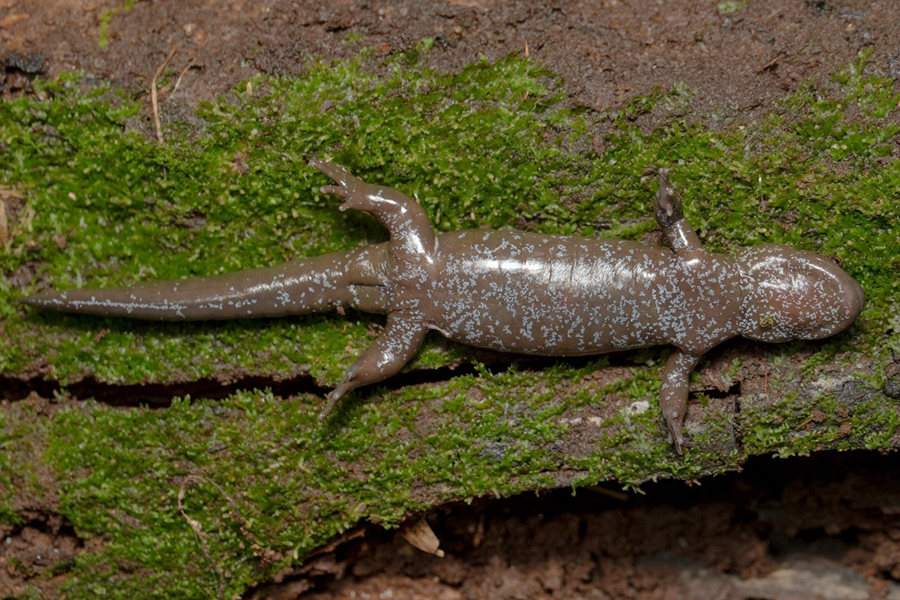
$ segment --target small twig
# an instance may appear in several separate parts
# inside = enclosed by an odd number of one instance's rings
[[[157,81],[173,57],[179,47],[176,45],[170,52],[164,61],[156,71],[151,84],[151,98],[157,137],[160,143],[164,142],[159,114],[157,85]]]
[[[529,59],[530,54],[527,40],[525,40],[524,47],[524,57],[527,59],[525,60]],[[528,93],[527,89],[524,95],[523,100],[527,100],[529,96],[529,91]]]
[[[195,58],[191,58],[188,63],[181,72],[178,77],[174,86],[167,99],[167,103],[173,97],[179,86],[184,76],[188,70],[192,67]]]
[[[803,423],[800,424],[795,427],[795,430],[799,430],[803,428],[807,425],[812,421],[815,420],[813,416],[808,417]]]
[[[598,485],[588,486],[584,489],[621,501],[627,501],[631,498],[628,494],[620,491],[614,490]]]
[[[25,196],[23,193],[13,189],[4,188],[0,187],[0,245],[4,245],[12,238],[10,221],[11,217],[8,205],[9,201],[14,200],[24,200]]]
[[[780,56],[776,56],[760,68],[756,72],[761,73],[767,70],[775,67],[779,61]]]
[[[261,540],[250,531],[246,519],[241,515],[237,502],[216,482],[200,475],[188,475],[183,479],[177,498],[179,511],[200,540],[202,550],[207,560],[216,572],[219,585],[219,598],[224,599],[226,581],[225,576],[219,564],[213,560],[209,547],[206,535],[203,531],[201,523],[187,514],[184,508],[184,500],[187,488],[201,482],[213,486],[232,508],[228,515],[238,524],[241,533],[249,542],[254,555],[265,564],[273,564],[284,559],[286,555],[264,546]]]
[[[205,534],[199,521],[190,517],[186,512],[184,506],[184,500],[187,486],[200,481],[205,481],[217,487],[221,493],[225,494],[218,485],[203,477],[192,475],[188,475],[183,481],[177,496],[177,502],[178,510],[190,526],[199,539],[202,550],[209,565],[215,570],[218,584],[218,597],[224,599],[225,583],[224,575],[219,565],[212,557]]]
[[[6,200],[0,196],[0,245],[5,245],[9,237],[9,231],[6,207]]]
[[[26,196],[22,192],[12,189],[4,188],[0,188],[0,197],[5,197],[20,200],[24,200]]]

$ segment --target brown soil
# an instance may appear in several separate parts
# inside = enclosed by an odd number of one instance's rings
[[[427,56],[433,67],[455,70],[482,54],[492,58],[524,50],[564,77],[569,93],[580,103],[601,110],[617,106],[633,96],[682,81],[698,93],[692,109],[696,114],[749,119],[772,108],[775,101],[808,80],[826,81],[833,71],[855,58],[860,48],[874,48],[872,61],[885,75],[900,76],[900,3],[863,0],[753,1],[744,9],[719,15],[716,3],[693,0],[662,3],[655,0],[574,2],[568,0],[516,2],[497,0],[257,0],[221,0],[138,1],[130,11],[117,13],[110,21],[107,48],[99,48],[101,16],[125,0],[0,0],[0,39],[7,55],[7,69],[19,73],[25,65],[51,74],[78,68],[146,95],[156,69],[174,47],[179,49],[169,66],[185,75],[165,111],[169,118],[186,118],[198,102],[226,92],[253,73],[297,73],[308,55],[343,57],[355,54],[362,47],[373,47],[384,53],[409,48],[425,37],[435,37],[437,50]],[[350,34],[361,37],[360,43],[346,43]]]
[[[483,54],[490,58],[525,51],[561,75],[574,101],[599,110],[617,108],[633,96],[682,82],[698,94],[685,116],[715,123],[751,119],[778,108],[775,102],[810,79],[821,83],[864,48],[873,48],[871,67],[888,76],[900,77],[900,3],[883,0],[755,0],[737,11],[719,13],[716,2],[637,0],[517,2],[497,0],[145,0],[111,18],[106,49],[99,48],[101,16],[125,0],[0,0],[0,89],[5,96],[29,92],[32,78],[78,69],[108,81],[149,102],[149,85],[160,63],[177,46],[170,68],[180,74],[178,89],[163,91],[162,118],[190,120],[197,103],[226,93],[242,80],[258,72],[288,74],[299,72],[307,55],[347,57],[368,46],[384,53],[411,48],[424,36],[437,39],[426,59],[436,69],[457,69]],[[450,508],[427,517],[449,555],[442,560],[416,551],[401,538],[369,529],[364,538],[325,554],[266,590],[271,597],[295,597],[313,585],[309,598],[860,598],[900,594],[890,581],[900,578],[900,528],[897,523],[900,461],[860,454],[851,459],[827,455],[808,462],[760,460],[744,474],[687,488],[681,483],[646,486],[647,495],[619,499],[601,490],[581,490],[573,500],[569,492]],[[45,568],[48,553],[73,557],[82,544],[58,518],[38,513],[27,524],[0,532],[0,595],[16,594]],[[351,33],[362,41],[348,43]]]
[[[447,554],[442,559],[416,549],[405,540],[403,532],[389,533],[371,526],[362,536],[314,559],[296,573],[285,573],[281,582],[257,591],[249,597],[287,599],[305,590],[307,599],[325,600],[360,598],[526,599],[575,598],[637,600],[715,598],[722,600],[900,598],[900,586],[894,581],[900,574],[900,459],[859,453],[850,455],[824,454],[812,458],[777,460],[768,457],[752,460],[742,473],[705,481],[691,487],[677,481],[645,485],[644,495],[623,493],[615,488],[597,487],[577,491],[561,490],[539,498],[530,494],[510,499],[447,507],[425,516]]]
[[[0,526],[0,596],[5,597],[27,594],[29,587],[29,582],[38,577],[45,582],[44,589],[49,592],[67,580],[65,573],[84,546],[83,541],[76,537],[71,527],[65,523],[61,517],[51,514],[33,513],[24,515],[27,520],[24,524],[16,527]]]

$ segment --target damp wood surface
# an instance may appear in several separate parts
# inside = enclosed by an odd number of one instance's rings
[[[0,119],[0,369],[0,533],[57,538],[62,559],[3,553],[0,585],[39,597],[232,597],[300,565],[311,552],[362,521],[395,528],[410,516],[447,502],[604,482],[629,490],[656,479],[692,480],[737,469],[752,455],[795,456],[826,450],[895,450],[900,443],[900,315],[898,60],[891,5],[734,3],[688,8],[563,3],[547,12],[525,3],[373,3],[365,10],[346,4],[229,2],[221,12],[197,3],[99,2],[59,9],[51,2],[0,4],[0,33],[7,49]],[[669,166],[684,197],[687,216],[709,250],[728,252],[757,243],[784,243],[840,258],[867,293],[867,308],[850,331],[822,342],[769,345],[734,340],[709,353],[693,378],[683,458],[666,441],[656,402],[665,347],[574,361],[537,359],[474,350],[434,337],[397,380],[351,395],[323,427],[315,419],[326,393],[384,322],[360,313],[221,323],[153,324],[29,312],[16,300],[46,288],[114,285],[251,268],[385,240],[387,234],[367,216],[341,214],[333,198],[316,192],[326,179],[305,165],[312,154],[330,158],[366,180],[392,186],[420,200],[438,231],[490,227],[659,243],[651,210],[656,167]],[[155,112],[149,86],[159,86]]]

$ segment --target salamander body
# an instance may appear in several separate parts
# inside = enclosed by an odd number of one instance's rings
[[[397,373],[417,352],[429,328],[453,340],[495,350],[557,356],[587,355],[666,344],[674,347],[663,373],[659,404],[676,447],[681,452],[689,376],[703,354],[722,342],[738,335],[769,342],[827,337],[848,328],[863,308],[864,294],[860,286],[832,259],[780,245],[757,245],[732,256],[706,252],[683,216],[681,199],[669,182],[668,171],[661,169],[655,212],[667,246],[507,231],[471,230],[436,235],[420,204],[397,190],[363,182],[338,165],[316,160],[310,163],[336,182],[321,189],[344,198],[341,210],[352,208],[369,212],[390,230],[390,242],[271,267],[195,279],[150,282],[130,288],[49,292],[23,299],[29,305],[62,311],[158,320],[209,320],[291,315],[349,307],[387,315],[387,324],[380,337],[359,356],[330,395],[320,418],[324,419],[342,396],[359,386],[379,382]]]

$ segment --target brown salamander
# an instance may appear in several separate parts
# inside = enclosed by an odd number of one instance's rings
[[[324,419],[343,395],[360,386],[379,382],[397,373],[416,354],[429,328],[453,340],[495,350],[555,356],[587,355],[666,344],[675,347],[663,371],[659,405],[676,448],[681,452],[689,376],[704,352],[737,335],[768,342],[823,338],[847,329],[864,307],[864,291],[833,259],[781,245],[759,245],[729,256],[706,252],[683,215],[681,198],[670,184],[668,170],[661,168],[654,212],[669,247],[626,241],[547,235],[509,231],[471,230],[436,235],[422,207],[414,200],[397,190],[364,182],[339,166],[315,159],[310,163],[336,183],[320,189],[344,198],[341,208],[368,211],[390,231],[390,242],[291,262],[283,265],[209,277],[143,283],[130,288],[84,289],[43,293],[23,299],[28,305],[61,311],[157,320],[201,320],[282,316],[349,307],[388,315],[383,333],[354,361],[329,397],[319,419]]]

